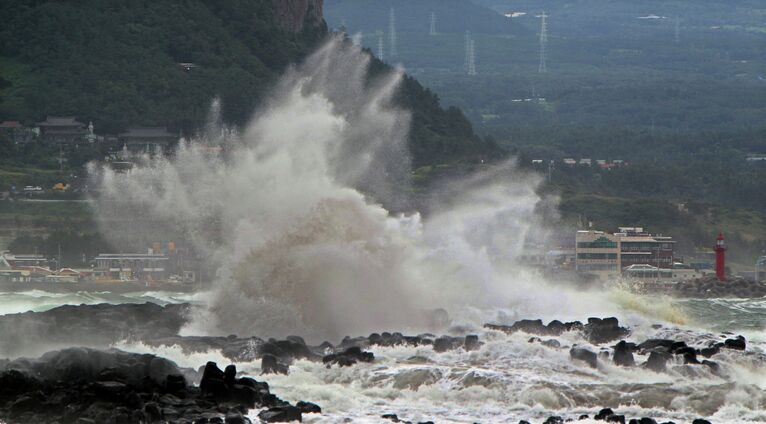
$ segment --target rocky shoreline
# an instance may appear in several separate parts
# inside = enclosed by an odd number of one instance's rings
[[[283,340],[235,337],[185,337],[177,335],[188,309],[188,305],[145,305],[99,305],[57,308],[41,313],[26,313],[0,317],[0,336],[5,340],[18,340],[34,331],[72,343],[86,333],[91,344],[100,345],[101,349],[78,347],[49,352],[36,359],[0,360],[0,420],[9,423],[48,422],[85,424],[96,423],[247,423],[249,410],[260,408],[259,421],[266,422],[301,421],[302,414],[321,414],[321,407],[305,400],[291,405],[270,392],[268,383],[239,375],[234,363],[260,361],[262,375],[288,374],[295,360],[307,360],[329,367],[353,367],[360,363],[375,363],[373,350],[378,347],[405,346],[422,347],[440,353],[454,350],[471,351],[480,349],[484,342],[475,333],[457,336],[425,334],[415,335],[383,332],[361,337],[346,337],[336,345],[326,342],[315,346],[307,344],[301,337],[290,336]],[[725,333],[697,344],[675,339],[647,339],[639,342],[628,341],[632,329],[622,326],[615,317],[595,318],[583,322],[520,320],[511,325],[485,324],[488,333],[527,334],[528,342],[568,353],[571,362],[598,370],[605,365],[648,370],[665,374],[671,369],[692,376],[706,373],[728,380],[732,379],[716,359],[717,355],[749,355],[746,338]],[[127,337],[153,347],[178,346],[186,353],[205,353],[216,349],[233,363],[222,370],[211,361],[197,370],[179,368],[175,363],[153,355],[128,353],[105,347]],[[590,414],[597,420],[634,424],[661,423],[649,417],[629,417],[609,409],[607,404]],[[586,418],[584,416],[562,417],[551,415],[544,424],[553,424]],[[379,418],[393,422],[409,422],[392,411]],[[395,388],[417,390],[417,382],[407,384],[396,381]],[[582,345],[568,344],[567,333],[587,342]],[[699,418],[695,424],[708,422]]]
[[[761,298],[766,297],[766,283],[758,283],[742,279],[732,279],[725,281],[718,281],[714,276],[693,280],[678,282],[629,282],[625,283],[630,290],[637,293],[652,295],[666,295],[681,298],[698,298],[702,299],[721,298]]]

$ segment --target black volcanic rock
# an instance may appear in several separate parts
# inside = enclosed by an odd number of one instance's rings
[[[626,337],[630,333],[628,329],[619,326],[618,318],[610,317],[605,319],[595,318],[588,318],[588,322],[583,329],[583,336],[590,342],[594,344],[599,344],[606,343]]]
[[[547,325],[543,324],[542,319],[532,320],[525,319],[516,322],[510,326],[490,324],[485,324],[484,327],[493,330],[501,331],[510,334],[520,331],[530,334],[549,336],[558,336],[567,331],[573,331],[583,329],[582,323],[577,321],[564,323],[557,320],[552,321]]]
[[[258,416],[261,420],[268,423],[275,422],[290,422],[295,421],[302,422],[302,414],[300,409],[294,406],[281,406],[279,407],[274,407],[260,412]]]
[[[658,372],[665,372],[667,362],[670,358],[670,354],[664,352],[652,351],[650,353],[646,363],[645,362],[644,367],[653,371]]]
[[[616,365],[623,366],[635,366],[635,361],[633,355],[631,346],[623,340],[618,343],[614,348],[613,361]]]
[[[603,408],[594,417],[595,420],[604,420],[609,416],[613,415],[614,411],[610,408]]]
[[[374,356],[372,352],[362,351],[360,347],[353,346],[339,353],[335,353],[324,356],[322,360],[329,368],[332,364],[336,364],[341,367],[354,365],[358,362],[371,362],[374,360]]]
[[[265,354],[261,359],[261,364],[262,374],[282,374],[287,375],[289,371],[289,366],[280,362],[276,356],[269,354]]]
[[[301,410],[302,413],[316,413],[320,414],[322,411],[320,406],[310,402],[300,401],[296,403],[296,407]]]
[[[728,349],[741,350],[746,350],[746,341],[744,337],[740,335],[736,338],[732,339],[725,339],[723,348],[724,347]]]
[[[0,374],[0,421],[12,424],[45,422],[86,423],[123,423],[128,424],[151,423],[251,423],[244,415],[251,407],[270,407],[265,416],[273,423],[283,418],[294,419],[301,409],[290,405],[269,392],[268,384],[249,378],[238,378],[235,365],[229,365],[222,371],[213,361],[206,364],[198,387],[188,385],[183,374],[189,370],[180,369],[173,363],[157,356],[122,352],[117,350],[101,351],[82,347],[48,353],[37,359],[19,359],[5,363],[6,370]],[[317,413],[322,410],[314,404],[302,402],[303,410]]]
[[[580,360],[586,362],[589,366],[593,368],[597,368],[597,354],[585,348],[575,346],[570,349],[570,357],[573,359]]]

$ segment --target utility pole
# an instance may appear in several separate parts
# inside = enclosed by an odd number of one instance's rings
[[[465,51],[464,70],[468,76],[474,76],[478,73],[476,72],[475,59],[475,42],[473,39],[470,31],[466,31],[465,38]]]
[[[382,30],[377,32],[378,42],[377,55],[379,60],[383,61],[385,59],[384,56],[384,43],[383,34]]]
[[[389,40],[390,44],[389,53],[389,57],[393,58],[398,56],[397,45],[397,38],[395,16],[395,10],[393,7],[390,9],[389,20]]]
[[[547,16],[543,10],[541,17],[541,27],[539,39],[539,62],[538,73],[547,73],[547,56],[546,58],[547,53],[546,50],[548,38],[547,37],[547,24],[546,20]]]

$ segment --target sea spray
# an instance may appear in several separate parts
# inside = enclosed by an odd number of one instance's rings
[[[507,308],[533,288],[541,299],[560,301],[562,289],[543,290],[539,276],[517,265],[516,259],[530,236],[542,242],[546,233],[538,231],[541,200],[536,191],[540,179],[519,173],[512,162],[502,164],[438,191],[429,218],[424,222],[419,213],[393,214],[389,210],[406,210],[410,171],[407,144],[410,114],[393,104],[402,76],[400,69],[368,80],[370,57],[352,44],[335,38],[309,57],[303,65],[290,69],[241,135],[231,131],[215,131],[209,125],[201,136],[181,143],[173,157],[148,159],[126,175],[99,169],[101,185],[95,204],[102,229],[117,244],[164,235],[190,243],[208,267],[218,270],[206,308],[194,317],[184,332],[270,336],[298,334],[317,339],[391,329],[429,329],[429,311],[442,307],[453,313],[470,306],[472,311],[492,311]],[[225,144],[225,155],[211,156],[207,146]]]

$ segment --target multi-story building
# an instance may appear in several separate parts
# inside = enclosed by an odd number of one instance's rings
[[[620,227],[618,233],[614,234],[620,237],[621,265],[621,269],[634,265],[650,265],[662,269],[669,269],[673,267],[674,259],[674,248],[675,242],[672,237],[654,236],[645,231],[640,227]]]
[[[617,278],[621,275],[620,256],[620,236],[606,233],[602,231],[578,231],[576,237],[576,246],[575,250],[576,258],[576,263],[575,267],[577,272],[583,274],[590,274],[605,279],[612,279]]]
[[[576,238],[576,269],[578,273],[592,275],[604,279],[615,279],[625,275],[631,277],[654,276],[658,278],[673,278],[674,273],[670,271],[674,266],[674,248],[675,242],[672,237],[656,236],[650,234],[640,227],[620,227],[616,233],[611,234],[600,231],[578,231]],[[687,272],[679,270],[676,274],[681,279],[680,275],[684,274],[683,279],[687,279]]]
[[[44,141],[53,143],[76,144],[85,141],[87,134],[88,134],[86,125],[78,121],[73,116],[63,117],[48,116],[46,120],[38,123],[40,130],[40,135]]]

